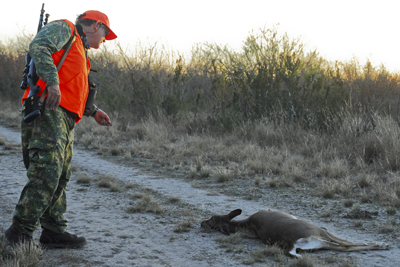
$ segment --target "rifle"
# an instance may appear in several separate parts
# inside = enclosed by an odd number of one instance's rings
[[[28,51],[26,54],[26,64],[23,73],[24,73],[22,82],[20,86],[22,90],[26,90],[29,84],[30,92],[27,99],[25,99],[25,105],[24,109],[25,111],[24,122],[28,123],[32,121],[37,118],[41,113],[41,109],[40,111],[42,105],[39,101],[37,94],[41,91],[41,87],[36,85],[39,78],[37,75],[36,70],[35,64]],[[44,2],[42,5],[37,33],[42,29],[42,27],[48,23],[48,17],[51,15],[47,14],[45,15],[46,17],[43,24],[43,16],[45,11],[44,8]]]

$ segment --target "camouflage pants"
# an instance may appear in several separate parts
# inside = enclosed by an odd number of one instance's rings
[[[33,232],[39,225],[39,220],[42,227],[60,233],[65,232],[67,221],[63,214],[64,214],[67,208],[66,193],[66,187],[71,175],[70,167],[73,151],[74,130],[75,122],[61,107],[55,110],[45,109],[42,115],[29,124],[22,121],[21,129],[23,156],[24,163],[27,170],[28,181],[22,191],[20,198],[13,215],[13,225],[19,230],[27,234],[32,236]]]

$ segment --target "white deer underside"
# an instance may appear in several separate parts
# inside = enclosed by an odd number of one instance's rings
[[[339,246],[339,244],[337,243],[330,242],[314,236],[310,236],[312,237],[298,239],[294,245],[293,249],[289,251],[289,255],[290,254],[296,257],[301,257],[301,255],[296,253],[298,248],[305,251],[310,250],[316,250],[321,249],[325,247],[327,243],[331,243],[333,245]]]

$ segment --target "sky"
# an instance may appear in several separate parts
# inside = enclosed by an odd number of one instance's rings
[[[112,29],[118,36],[117,40],[124,47],[134,47],[137,42],[147,43],[158,42],[166,45],[171,49],[184,53],[188,53],[194,44],[207,42],[227,45],[234,49],[240,49],[245,39],[253,29],[256,33],[261,28],[270,28],[279,23],[278,30],[280,34],[286,33],[293,38],[300,37],[310,50],[316,48],[320,55],[329,60],[347,61],[355,56],[363,65],[368,58],[376,67],[383,63],[389,71],[400,71],[400,54],[398,50],[400,43],[399,29],[400,24],[399,15],[400,1],[396,0],[279,0],[184,0],[151,0],[133,1],[125,0],[67,1],[20,0],[7,2],[1,16],[0,41],[5,41],[23,30],[36,34],[42,3],[45,3],[45,11],[50,14],[49,20],[68,19],[74,22],[77,15],[87,10],[99,10],[108,15]]]

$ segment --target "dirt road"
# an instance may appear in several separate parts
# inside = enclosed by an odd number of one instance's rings
[[[323,258],[345,258],[356,266],[400,266],[400,241],[398,233],[379,234],[373,229],[375,225],[381,224],[390,219],[399,221],[398,215],[390,218],[378,207],[369,207],[379,212],[379,216],[372,221],[366,222],[363,229],[353,227],[354,222],[340,215],[327,219],[322,219],[319,215],[324,208],[310,203],[323,202],[303,193],[283,193],[276,190],[266,189],[264,197],[256,201],[219,194],[194,187],[186,179],[174,178],[146,171],[131,164],[119,164],[95,153],[75,147],[74,151],[73,166],[74,173],[67,191],[68,201],[68,211],[66,216],[69,220],[68,232],[86,236],[89,245],[77,250],[46,250],[43,256],[43,266],[121,266],[247,266],[252,251],[260,249],[264,246],[259,240],[246,239],[232,252],[228,252],[215,240],[222,234],[204,232],[199,226],[200,221],[206,218],[212,213],[226,213],[239,207],[245,212],[239,218],[243,218],[261,209],[279,209],[326,228],[338,236],[349,240],[371,242],[376,241],[385,242],[391,246],[391,250],[346,253],[323,251],[312,253],[317,262],[323,262]],[[0,136],[4,136],[11,145],[0,147],[0,230],[8,227],[11,221],[12,213],[26,179],[26,174],[20,152],[20,132],[0,125]],[[130,213],[126,210],[135,203],[135,194],[151,194],[162,202],[161,208],[166,211],[157,213],[141,212]],[[121,189],[114,192],[108,188],[100,187],[93,181],[89,184],[77,183],[77,177],[84,174],[92,178],[104,174],[111,175],[124,184]],[[192,225],[189,232],[174,231],[181,221],[190,221]],[[265,262],[252,262],[252,266],[273,266],[279,264],[270,259],[265,259]],[[336,207],[340,204],[340,200],[332,200],[324,206]],[[289,264],[293,259],[285,258],[281,265]],[[36,231],[34,236],[37,243],[41,231]]]

